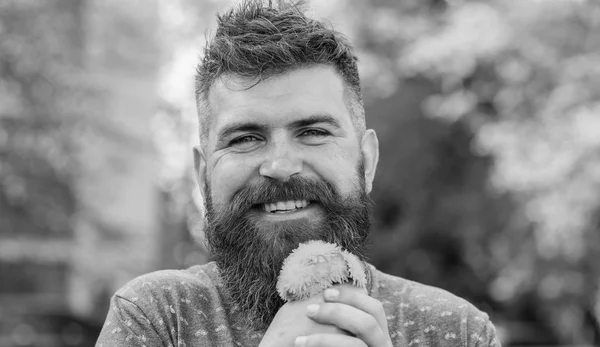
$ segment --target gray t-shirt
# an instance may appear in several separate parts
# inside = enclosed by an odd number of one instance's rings
[[[133,346],[170,346],[258,346],[265,331],[254,331],[237,323],[244,320],[236,318],[241,312],[226,299],[226,294],[221,282],[218,269],[214,262],[181,270],[163,270],[141,276],[128,283],[112,297],[107,318],[96,345],[98,347]],[[387,316],[390,336],[394,346],[436,347],[447,346],[487,346],[500,347],[495,329],[488,316],[466,301],[446,291],[382,273],[369,264],[368,289],[369,295],[381,301]]]

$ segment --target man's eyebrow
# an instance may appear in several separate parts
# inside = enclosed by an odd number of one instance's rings
[[[223,140],[235,133],[240,132],[262,132],[266,131],[266,126],[262,125],[252,122],[238,122],[229,124],[222,128],[219,132],[217,136],[217,140]]]
[[[319,123],[325,123],[336,128],[341,128],[339,121],[335,119],[332,115],[324,113],[325,114],[317,114],[295,121],[288,125],[288,128],[292,129],[304,127],[312,125]]]

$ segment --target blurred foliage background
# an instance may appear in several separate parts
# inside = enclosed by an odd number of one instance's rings
[[[466,298],[491,315],[506,346],[539,345],[600,345],[600,49],[600,2],[593,0],[314,0],[308,4],[311,16],[327,20],[350,37],[358,52],[369,126],[378,132],[382,155],[372,196],[376,203],[371,259],[382,271],[444,288]],[[234,1],[200,0],[47,0],[0,0],[0,346],[92,346],[107,311],[110,294],[138,274],[165,268],[181,268],[208,261],[202,240],[199,199],[193,178],[191,147],[197,140],[193,87],[194,68],[205,40],[205,32],[214,29],[214,14],[229,7]]]

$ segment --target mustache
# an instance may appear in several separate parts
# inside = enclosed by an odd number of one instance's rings
[[[339,196],[334,187],[330,184],[323,181],[297,176],[292,176],[289,180],[284,182],[266,178],[262,179],[256,183],[243,188],[236,193],[233,198],[230,207],[235,210],[248,210],[259,205],[267,203],[274,203],[279,201],[300,200],[306,200],[310,202],[322,202],[325,207],[332,204]]]

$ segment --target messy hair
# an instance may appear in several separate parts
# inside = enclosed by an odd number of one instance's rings
[[[353,54],[352,47],[343,35],[321,22],[306,17],[302,10],[305,6],[303,1],[294,2],[266,0],[244,0],[239,6],[221,15],[217,15],[217,30],[206,44],[203,57],[197,68],[195,80],[195,91],[200,127],[201,142],[205,142],[208,136],[210,106],[208,100],[208,93],[214,82],[223,75],[230,75],[251,81],[249,88],[271,77],[284,74],[299,68],[320,64],[332,66],[341,76],[344,82],[344,97],[358,135],[365,131],[364,109],[357,66],[357,57]]]

